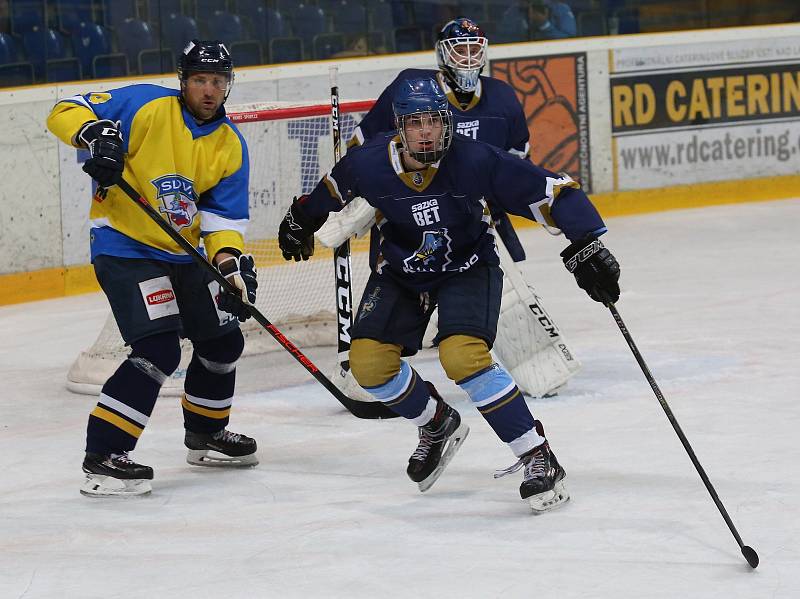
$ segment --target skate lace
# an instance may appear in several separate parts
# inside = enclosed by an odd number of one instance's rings
[[[517,462],[505,469],[495,471],[493,477],[496,479],[516,472],[524,466],[523,480],[529,480],[532,478],[544,476],[546,469],[546,462],[542,451],[536,451],[530,459],[520,458]]]
[[[238,443],[241,438],[241,434],[231,432],[225,429],[216,433],[212,437],[214,440],[232,443]]]
[[[410,460],[425,460],[427,457],[434,443],[438,442],[444,437],[445,429],[445,422],[441,426],[436,429],[431,429],[426,426],[419,427],[419,443]]]
[[[115,460],[127,464],[134,464],[133,460],[130,459],[127,452],[117,454],[112,454],[109,456],[111,460]]]

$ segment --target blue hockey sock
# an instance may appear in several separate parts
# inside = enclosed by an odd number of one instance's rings
[[[376,387],[364,388],[372,395],[396,413],[411,421],[419,427],[428,423],[434,416],[436,409],[436,400],[432,398],[426,384],[410,366],[405,361],[401,360],[401,368],[399,373],[382,385]]]
[[[476,407],[501,440],[507,444],[515,455],[520,456],[535,447],[544,443],[545,439],[537,432],[534,419],[521,393],[509,373],[496,363],[456,383],[470,396]]]

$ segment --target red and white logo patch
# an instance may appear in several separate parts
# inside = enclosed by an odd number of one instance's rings
[[[179,314],[175,293],[170,280],[168,276],[163,276],[147,280],[139,283],[140,290],[149,318],[153,320],[167,316]]]

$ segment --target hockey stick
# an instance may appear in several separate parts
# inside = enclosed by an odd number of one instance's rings
[[[690,458],[717,507],[738,544],[743,555],[752,568],[756,568],[759,563],[759,557],[754,549],[744,544],[729,515],[718,496],[714,488],[677,421],[668,404],[633,340],[633,339],[613,302],[608,301],[604,304],[610,311],[617,325],[630,348],[644,375],[654,392],[659,402]]]
[[[373,419],[393,417],[395,413],[380,402],[358,402],[345,395],[288,339],[254,306],[248,304],[247,308],[254,319],[324,387],[352,414],[358,418]],[[238,294],[239,290],[224,278],[219,272],[195,247],[180,235],[126,180],[122,179],[116,184],[135,203],[172,239],[199,265],[207,271],[222,289],[230,293]]]

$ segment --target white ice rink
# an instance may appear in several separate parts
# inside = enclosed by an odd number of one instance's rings
[[[638,598],[800,598],[800,266],[800,199],[611,219],[605,242],[622,264],[622,294],[618,308],[745,542],[759,551],[761,566],[750,570],[608,312],[578,289],[557,256],[565,241],[533,230],[524,234],[530,258],[523,267],[585,367],[556,399],[529,401],[566,470],[572,500],[561,509],[536,517],[518,497],[519,474],[493,481],[492,472],[515,461],[457,387],[445,379],[430,349],[412,361],[461,412],[473,431],[441,479],[423,496],[405,476],[406,461],[416,444],[416,429],[406,421],[360,421],[337,408],[338,403],[283,352],[245,360],[230,428],[257,438],[261,465],[245,472],[203,469],[186,465],[180,405],[172,398],[161,398],[133,456],[156,470],[151,497],[100,501],[79,495],[86,418],[95,400],[65,391],[65,373],[76,354],[91,344],[108,311],[100,294],[0,307],[0,598],[443,597]],[[309,355],[320,363],[330,355],[310,349]]]

